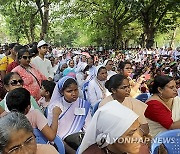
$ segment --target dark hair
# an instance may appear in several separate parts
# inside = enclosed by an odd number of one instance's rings
[[[160,76],[156,76],[152,82],[149,87],[149,90],[151,94],[155,94],[159,93],[158,88],[158,87],[163,88],[167,85],[165,84],[168,84],[171,80],[172,82],[173,78],[169,76],[165,75],[158,75]]]
[[[119,71],[123,71],[125,67],[126,64],[128,64],[132,65],[130,61],[123,61],[125,62],[121,61],[118,65],[118,69]]]
[[[21,45],[15,45],[14,50],[15,52],[19,52],[20,48],[21,49],[25,47]]]
[[[24,114],[25,113],[25,109],[29,106],[27,105],[30,105],[30,92],[24,88],[17,88],[9,92],[6,98],[6,103],[9,110],[12,111],[14,110]]]
[[[29,53],[28,48],[24,47],[22,48],[18,51],[18,53],[17,58],[20,59],[21,59],[21,57],[25,54],[23,53],[28,52],[30,55],[30,51]]]
[[[9,43],[9,48],[10,50],[14,48],[16,44],[17,46],[17,43],[11,43],[10,45]]]
[[[31,55],[35,55],[38,54],[37,45],[33,45],[32,47],[28,49],[28,50]]]
[[[50,97],[51,97],[56,84],[52,81],[47,80],[43,80],[41,84],[41,86],[43,86],[46,91],[50,93]]]
[[[106,67],[102,66],[98,69],[97,75],[101,70],[106,69]]]
[[[105,88],[108,89],[109,92],[112,92],[112,89],[116,89],[114,90],[118,89],[118,88],[122,83],[124,79],[126,79],[128,78],[123,75],[119,74],[116,74],[112,76],[111,75],[110,79],[105,82]]]
[[[89,66],[88,65],[84,68],[83,73],[84,73],[89,70]]]
[[[77,81],[75,79],[71,78],[70,78],[66,80],[63,86],[62,91],[63,91],[67,88],[72,84],[76,84],[77,86]]]
[[[3,80],[3,84],[5,85],[9,85],[9,82],[11,78],[14,74],[16,74],[20,76],[20,75],[16,72],[10,72],[6,74]],[[20,78],[21,78],[22,77],[20,77]]]

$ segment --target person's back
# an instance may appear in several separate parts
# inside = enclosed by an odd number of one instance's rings
[[[37,110],[33,110],[29,111],[31,106],[30,103],[30,92],[23,88],[16,88],[8,93],[6,101],[8,109],[11,111],[15,111],[14,110],[26,115],[26,116],[31,123],[33,127],[34,128],[38,128],[44,135],[49,141],[53,141],[56,135],[58,124],[58,120],[59,114],[56,110],[56,107],[53,111],[53,121],[51,125],[52,126],[48,126],[48,122],[44,115],[39,111]]]

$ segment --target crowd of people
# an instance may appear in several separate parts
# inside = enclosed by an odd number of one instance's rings
[[[56,149],[49,145],[36,144],[33,134],[33,129],[37,128],[51,143],[57,135],[63,140],[65,148],[67,154],[75,154],[77,150],[81,154],[119,154],[123,153],[142,154],[150,153],[150,144],[143,141],[145,137],[150,140],[158,134],[171,129],[180,129],[180,48],[172,49],[173,48],[147,49],[130,49],[126,51],[106,50],[99,51],[95,47],[83,48],[57,48],[51,46],[43,40],[35,43],[24,45],[16,43],[5,45],[0,49],[0,114],[0,153],[22,153],[26,150],[28,154],[41,153],[57,153]],[[132,139],[137,138],[137,143],[119,142],[126,138]],[[20,135],[19,140],[15,134]]]

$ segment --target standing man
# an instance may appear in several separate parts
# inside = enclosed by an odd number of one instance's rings
[[[41,40],[37,45],[38,55],[39,56],[37,56],[31,60],[31,64],[33,64],[36,69],[37,69],[45,76],[50,80],[52,80],[54,76],[53,71],[53,70],[50,60],[46,59],[45,56],[48,51],[49,48],[47,43],[43,40]]]

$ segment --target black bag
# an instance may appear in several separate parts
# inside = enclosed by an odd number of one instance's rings
[[[75,150],[77,150],[81,143],[85,133],[83,132],[79,132],[77,133],[72,134],[68,136],[64,139],[64,140],[69,146]]]

